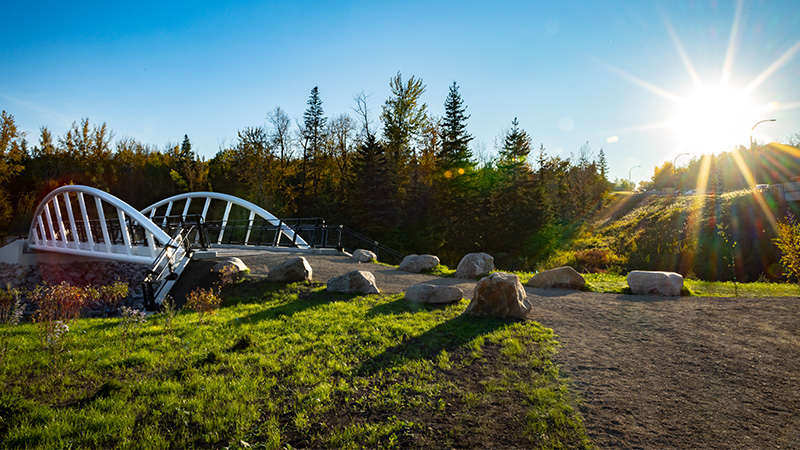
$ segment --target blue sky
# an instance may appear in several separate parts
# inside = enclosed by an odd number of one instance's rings
[[[692,155],[730,150],[735,143],[748,144],[750,128],[758,119],[777,118],[776,122],[759,125],[755,136],[760,142],[785,141],[800,130],[800,8],[795,1],[696,1],[454,2],[420,1],[398,2],[354,1],[320,2],[14,2],[5,6],[0,36],[0,108],[12,114],[34,143],[43,124],[60,137],[74,122],[86,117],[94,124],[106,122],[117,138],[128,136],[160,148],[189,136],[197,152],[208,159],[235,139],[238,129],[265,124],[266,114],[279,105],[294,119],[301,119],[311,89],[317,85],[328,117],[352,112],[354,94],[365,91],[375,121],[389,93],[389,79],[397,73],[422,79],[428,88],[423,98],[432,113],[441,115],[448,88],[456,80],[471,117],[467,125],[477,147],[493,154],[496,140],[516,116],[537,147],[542,143],[549,155],[569,156],[587,142],[593,151],[605,150],[612,177],[627,178],[631,168],[634,181],[649,178],[655,166],[678,156],[678,165],[685,164]],[[724,134],[727,141],[700,136],[711,131]]]

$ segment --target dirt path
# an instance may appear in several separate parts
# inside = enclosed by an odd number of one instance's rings
[[[643,449],[748,448],[800,448],[800,300],[796,298],[725,299],[696,297],[672,298],[603,294],[526,288],[533,306],[530,318],[554,330],[563,346],[556,359],[584,401],[581,410],[590,435],[599,448]],[[314,279],[321,281],[356,269],[372,271],[382,292],[391,293],[401,292],[411,284],[422,282],[459,285],[469,298],[476,283],[404,272],[377,264],[360,264],[339,255],[306,255],[314,271]],[[270,266],[295,255],[261,253],[241,257],[256,277]]]
[[[681,448],[800,448],[800,306],[798,298],[723,299],[717,298],[663,298],[553,291],[529,297],[534,305],[532,319],[554,329],[563,347],[556,359],[585,400],[581,410],[591,437],[599,448],[646,449]]]

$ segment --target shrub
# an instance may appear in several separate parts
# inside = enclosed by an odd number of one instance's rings
[[[789,215],[786,219],[778,224],[778,236],[774,241],[781,253],[781,263],[791,279],[800,281],[800,226],[793,216]]]
[[[215,315],[216,309],[220,304],[221,301],[218,293],[211,289],[198,288],[189,293],[187,297],[187,307],[193,309],[199,313],[199,321],[202,325],[205,314]]]
[[[24,310],[24,306],[22,302],[22,291],[18,289],[12,289],[8,285],[6,289],[0,289],[0,324],[6,324],[15,325],[19,323],[21,319]]]
[[[42,348],[58,351],[62,348],[64,338],[69,330],[68,323],[77,318],[87,296],[85,289],[64,282],[53,286],[39,286],[32,292],[32,297],[38,308],[34,318],[40,329]]]
[[[104,309],[108,315],[116,315],[122,300],[128,295],[128,283],[117,281],[112,284],[98,287],[88,287],[84,288],[86,292],[86,303],[95,307],[100,307]]]

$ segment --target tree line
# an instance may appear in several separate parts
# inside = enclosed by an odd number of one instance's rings
[[[0,143],[0,234],[25,234],[38,201],[54,188],[69,183],[89,185],[109,192],[139,209],[180,192],[208,190],[231,194],[258,204],[279,217],[323,217],[330,223],[346,225],[398,251],[435,254],[451,265],[467,252],[486,251],[495,255],[504,268],[528,268],[557,248],[601,202],[610,188],[604,152],[594,153],[587,143],[567,158],[548,154],[542,145],[535,149],[531,135],[513,118],[497,144],[497,156],[478,161],[468,129],[469,115],[456,81],[449,87],[442,118],[431,114],[422,98],[426,88],[422,80],[413,76],[404,80],[400,72],[390,79],[391,94],[376,114],[368,108],[367,95],[355,95],[352,112],[328,116],[323,109],[322,95],[316,86],[311,90],[302,119],[294,122],[280,106],[268,112],[265,124],[241,128],[234,142],[206,160],[198,156],[187,134],[180,143],[158,148],[129,137],[117,139],[105,123],[93,124],[86,117],[74,123],[64,136],[56,137],[43,125],[34,144],[16,126],[13,116],[3,110]]]

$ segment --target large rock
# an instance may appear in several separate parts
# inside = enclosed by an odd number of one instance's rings
[[[433,255],[418,255],[414,254],[404,257],[399,266],[399,269],[405,271],[413,273],[418,273],[430,270],[441,263],[438,257]]]
[[[455,276],[456,278],[473,279],[488,274],[494,270],[494,258],[488,254],[482,252],[480,253],[471,253],[464,256],[458,265]]]
[[[215,273],[226,274],[226,273],[230,274],[237,273],[250,270],[240,259],[235,257],[231,257],[223,260],[219,262],[212,266],[211,271]]]
[[[358,249],[352,253],[352,259],[353,259],[359,262],[369,262],[377,259],[377,255],[373,252],[368,250],[362,249]]]
[[[496,272],[480,280],[475,288],[473,299],[466,309],[466,313],[471,315],[504,318],[513,318],[524,319],[530,310],[531,306],[527,299],[526,291],[516,275],[502,272]]]
[[[527,285],[531,287],[542,288],[557,288],[579,290],[583,288],[586,283],[584,277],[571,267],[565,266],[540,272],[535,275],[528,281]]]
[[[374,275],[371,272],[355,270],[341,276],[334,277],[328,280],[326,288],[329,291],[334,292],[358,294],[379,294]]]
[[[453,286],[443,286],[424,283],[411,285],[405,292],[405,299],[413,302],[422,303],[450,303],[460,301],[463,297],[463,292],[460,288]]]
[[[627,276],[627,281],[633,294],[641,295],[654,294],[669,296],[680,296],[684,280],[680,274],[672,272],[646,271],[632,271]]]
[[[281,263],[270,269],[267,276],[267,281],[280,282],[288,282],[311,281],[313,273],[311,266],[304,257],[295,257]]]

